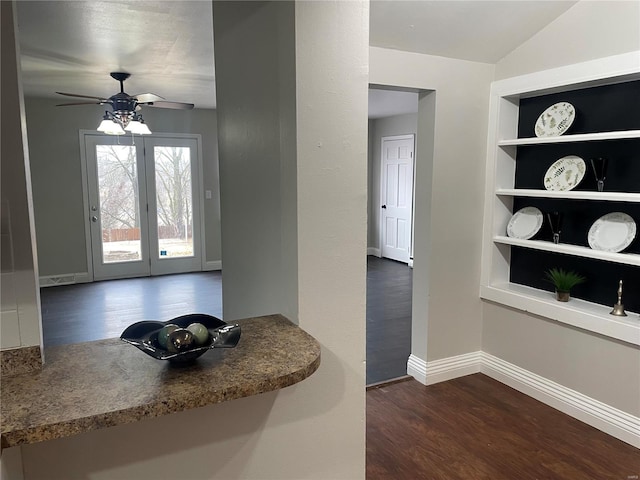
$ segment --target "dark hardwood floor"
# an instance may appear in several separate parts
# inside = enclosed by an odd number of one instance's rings
[[[368,255],[367,266],[366,352],[366,381],[368,385],[406,375],[407,361],[411,351],[412,269],[405,264]]]
[[[373,389],[367,392],[366,462],[367,480],[419,480],[602,480],[606,479],[637,480],[640,474],[640,450],[614,438],[481,374],[476,374],[426,387],[413,380]]]
[[[189,313],[203,313],[222,318],[222,275],[217,271],[115,280],[73,285],[41,288],[41,297],[44,347],[118,337],[127,326],[135,322],[145,320],[168,320],[177,316]]]

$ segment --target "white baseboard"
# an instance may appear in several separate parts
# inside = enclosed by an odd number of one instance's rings
[[[426,386],[427,383],[427,371],[426,373],[427,363],[418,357],[411,354],[408,359],[407,364],[407,374],[415,378],[419,382]]]
[[[477,351],[427,363],[427,381],[426,385],[429,385],[456,378],[480,372],[480,363],[482,352]]]
[[[56,275],[44,276],[39,276],[39,287],[45,287],[63,285],[68,285],[80,283],[88,283],[93,281],[88,272],[82,272],[78,273],[73,273]]]
[[[204,263],[203,270],[204,271],[222,270],[222,264],[221,260],[218,260],[214,261],[207,261]]]
[[[478,351],[426,363],[421,359],[411,354],[409,358],[407,373],[412,376],[425,385],[429,385],[480,372],[480,361],[482,352]],[[411,365],[411,372],[409,368]]]
[[[480,372],[519,391],[633,446],[640,449],[640,418],[632,415],[517,366],[485,352],[479,351],[430,362],[426,362],[412,354],[407,364],[407,373],[424,385],[428,385]]]
[[[640,449],[640,418],[627,413],[573,390],[538,375],[487,353],[483,352],[482,357],[481,372],[515,389],[602,431],[636,447]]]
[[[375,256],[380,258],[381,256],[381,252],[379,248],[372,247],[368,247],[367,250],[367,255],[370,255]]]

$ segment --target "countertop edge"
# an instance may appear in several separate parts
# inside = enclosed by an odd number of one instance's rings
[[[150,401],[144,404],[112,411],[107,411],[90,416],[74,418],[60,422],[46,423],[2,432],[1,439],[1,448],[7,448],[61,438],[87,432],[131,423],[224,402],[278,390],[298,383],[310,376],[319,368],[321,361],[321,349],[317,341],[303,330],[296,326],[303,334],[314,342],[313,360],[300,368],[279,376],[265,377],[248,386],[239,384],[220,389],[203,389],[202,393],[196,397],[186,398],[173,398]],[[289,320],[279,315],[263,317],[267,320],[271,318],[278,320],[282,319],[294,326]]]

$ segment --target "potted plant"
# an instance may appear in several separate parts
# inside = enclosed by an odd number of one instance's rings
[[[561,268],[552,268],[545,272],[546,279],[554,285],[556,293],[556,300],[563,302],[568,302],[570,297],[570,292],[571,288],[586,281],[586,278],[574,271],[566,271]]]

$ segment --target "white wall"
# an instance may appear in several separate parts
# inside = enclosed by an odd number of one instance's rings
[[[79,131],[96,128],[105,110],[104,106],[55,107],[56,103],[65,103],[65,98],[55,99],[26,97],[27,128],[31,155],[31,176],[33,184],[35,217],[40,275],[48,276],[87,272],[87,246],[85,242],[85,215],[82,202],[82,182],[79,137]],[[146,122],[154,133],[189,133],[202,135],[203,175],[204,189],[213,191],[212,199],[205,199],[204,222],[206,241],[206,261],[217,261],[221,259],[218,164],[216,125],[216,111],[209,109],[196,109],[192,111],[146,108],[143,113]]]
[[[284,390],[132,424],[24,447],[22,451],[26,479],[74,479],[109,480],[175,478],[190,479],[363,479],[365,474],[364,363],[366,212],[366,153],[368,4],[350,2],[297,2],[293,18],[290,3],[273,2],[263,11],[254,5],[214,4],[215,15],[227,11],[222,20],[238,34],[236,46],[241,51],[254,37],[246,28],[269,29],[281,21],[284,36],[295,19],[296,90],[288,92],[296,95],[296,173],[280,177],[280,195],[290,198],[291,180],[296,184],[296,226],[293,233],[297,244],[296,290],[299,325],[318,339],[323,349],[320,369],[305,381]],[[237,129],[220,119],[221,132],[251,142],[254,130]],[[255,8],[256,21],[233,23],[232,11]],[[255,196],[238,208],[239,222],[254,208],[258,209],[262,198]],[[261,286],[251,282],[243,292],[247,302],[254,304]],[[249,57],[245,61],[260,64],[266,73],[275,68],[271,58]],[[245,192],[259,181],[260,169],[246,171]],[[292,223],[290,218],[279,230],[289,236]],[[226,261],[227,250],[223,250],[226,271],[241,260]],[[256,270],[270,267],[269,260],[259,261]],[[283,162],[291,162],[288,139]],[[292,111],[280,103],[286,121]],[[226,183],[224,167],[220,184]],[[282,303],[292,301],[283,294]],[[278,235],[270,229],[264,235]],[[265,97],[266,104],[278,107]]]
[[[636,0],[617,1],[611,0],[581,0],[551,23],[498,62],[496,66],[496,80],[605,57],[612,55],[640,50],[640,1]]]
[[[479,350],[481,346],[481,304],[479,298],[479,286],[483,203],[484,167],[486,151],[489,88],[494,72],[493,65],[370,47],[370,83],[435,91],[420,95],[418,119],[418,155],[416,165],[416,185],[412,354],[423,360],[429,361]]]
[[[550,322],[542,318],[490,303],[482,303],[483,327],[483,350],[491,354],[588,396],[636,416],[640,415],[640,351],[638,347],[567,326]],[[503,78],[640,49],[640,2],[601,2],[581,1],[528,41],[498,63],[496,67],[497,76]]]
[[[380,238],[381,204],[380,200],[381,178],[381,141],[382,137],[387,136],[410,134],[417,135],[417,114],[404,114],[376,119],[369,121],[369,135],[370,141],[369,164],[370,179],[369,182],[369,213],[368,236],[368,248],[381,249]],[[417,148],[414,153],[414,158],[418,158]],[[416,97],[416,105],[418,101]]]
[[[31,184],[29,176],[29,151],[26,144],[26,135],[24,123],[24,106],[20,81],[19,52],[14,31],[13,2],[2,2],[2,15],[1,122],[1,203],[2,277],[0,335],[1,349],[32,346],[41,346],[40,300],[37,285],[37,266],[33,216]]]

